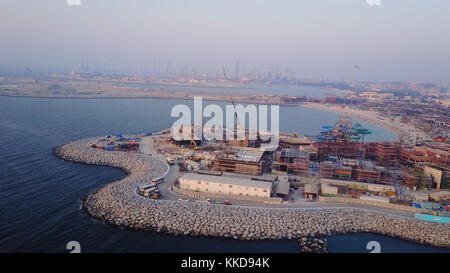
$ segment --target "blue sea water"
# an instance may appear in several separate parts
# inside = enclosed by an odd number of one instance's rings
[[[146,133],[170,127],[174,119],[170,119],[170,111],[173,105],[188,101],[153,99],[53,99],[0,97],[0,252],[67,252],[66,245],[69,241],[79,241],[83,252],[299,252],[299,248],[294,240],[288,241],[262,241],[248,242],[207,238],[177,237],[163,234],[129,231],[109,226],[93,220],[80,210],[80,199],[89,192],[124,175],[122,171],[110,167],[90,166],[63,161],[53,156],[51,148],[82,138],[110,134]],[[330,252],[368,252],[363,245],[374,236],[383,242],[385,252],[407,252],[413,250],[420,252],[432,252],[449,251],[387,237],[369,234],[352,234],[332,237],[329,244]],[[332,124],[338,119],[337,115],[317,110],[298,107],[280,107],[280,130],[305,134],[314,134],[323,124]],[[379,127],[367,125],[374,133],[372,138],[391,138],[393,134]]]

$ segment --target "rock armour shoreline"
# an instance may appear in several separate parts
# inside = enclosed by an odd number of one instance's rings
[[[248,240],[271,239],[298,239],[303,237],[320,236],[358,232],[375,233],[434,246],[450,248],[450,225],[427,222],[354,208],[331,208],[318,209],[296,208],[262,208],[222,206],[201,203],[146,199],[139,196],[134,192],[137,185],[147,183],[153,178],[163,175],[167,170],[167,165],[164,161],[144,154],[95,150],[87,145],[97,138],[89,138],[60,146],[54,149],[54,154],[65,160],[94,165],[104,165],[119,168],[128,173],[124,178],[110,183],[85,196],[82,201],[82,209],[96,219],[115,226],[138,230],[163,232],[174,235],[206,236]]]

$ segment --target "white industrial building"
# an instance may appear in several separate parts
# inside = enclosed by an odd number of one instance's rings
[[[203,192],[208,192],[216,194],[225,194],[242,196],[259,197],[269,198],[271,196],[273,185],[271,182],[261,181],[236,177],[231,177],[208,175],[188,173],[179,178],[179,185],[181,189]]]
[[[381,184],[377,184],[361,182],[349,181],[346,180],[328,179],[323,178],[319,180],[321,184],[337,185],[348,186],[351,188],[363,189],[376,192],[396,192],[396,191],[395,187],[391,185]]]
[[[321,183],[321,190],[322,194],[328,194],[337,195],[338,193],[338,188],[334,186],[331,186],[327,184],[323,183],[322,185]]]

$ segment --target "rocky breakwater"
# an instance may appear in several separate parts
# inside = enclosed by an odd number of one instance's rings
[[[306,237],[302,237],[298,240],[301,250],[301,252],[306,253],[328,253],[327,242],[328,241],[324,238]]]
[[[97,150],[89,147],[89,144],[97,140],[96,138],[90,138],[77,141],[55,148],[53,152],[57,156],[65,160],[94,165],[104,165],[119,168],[128,173],[123,179],[116,181],[102,187],[94,192],[83,198],[83,209],[94,217],[114,225],[118,225],[133,228],[138,228],[142,227],[144,222],[142,218],[147,210],[146,201],[151,201],[139,197],[135,192],[137,185],[148,184],[154,178],[165,174],[168,169],[168,165],[160,159],[140,153],[130,153],[118,151],[111,151]]]
[[[246,240],[267,239],[299,239],[303,237],[316,237],[354,232],[371,232],[437,246],[450,248],[450,225],[428,222],[358,209],[344,208],[304,208],[258,208],[216,205],[191,202],[182,202],[167,200],[155,200],[139,197],[134,191],[136,186],[164,173],[168,166],[163,162],[148,155],[116,152],[97,151],[88,147],[89,140],[82,140],[55,148],[55,154],[63,159],[92,164],[113,166],[124,170],[129,174],[124,179],[113,182],[88,195],[83,201],[83,207],[92,216],[113,225],[134,229],[151,230],[176,235],[209,236]]]

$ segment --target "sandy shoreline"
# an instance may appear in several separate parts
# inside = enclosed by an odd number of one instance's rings
[[[311,108],[332,112],[358,119],[365,121],[389,130],[393,132],[397,135],[399,139],[402,139],[407,142],[414,139],[418,136],[418,140],[429,140],[430,138],[425,132],[409,124],[405,124],[395,119],[390,119],[385,117],[381,117],[377,112],[350,108],[341,108],[336,106],[316,103],[305,103],[300,106]]]

